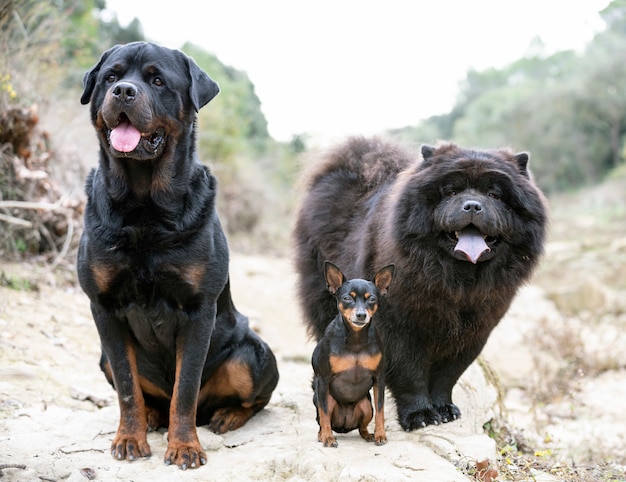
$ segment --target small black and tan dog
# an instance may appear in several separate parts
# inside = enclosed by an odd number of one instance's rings
[[[384,425],[384,410],[385,372],[382,346],[373,318],[378,308],[381,297],[385,295],[392,280],[395,268],[392,264],[381,269],[371,281],[360,279],[347,280],[339,268],[327,260],[324,266],[328,291],[335,296],[339,313],[331,322],[315,348],[312,356],[314,400],[317,411],[317,420],[320,427],[317,439],[327,447],[337,447],[337,442],[332,432],[343,433],[358,429],[362,438],[382,446],[387,440]],[[373,415],[370,392],[372,388],[376,410],[374,435],[367,430]]]
[[[88,199],[77,264],[79,282],[91,301],[91,308],[102,346],[101,368],[119,395],[120,423],[110,449],[114,458],[131,460],[151,455],[146,435],[148,428],[168,427],[168,444],[164,462],[185,469],[206,464],[206,454],[197,438],[196,425],[208,424],[217,434],[238,428],[268,403],[279,378],[275,358],[267,344],[249,327],[247,318],[236,310],[230,294],[228,245],[215,208],[217,182],[207,166],[200,163],[196,151],[196,112],[218,94],[218,86],[190,57],[179,51],[144,42],[117,45],[104,53],[96,65],[85,74],[81,103],[91,105],[91,118],[100,142],[100,165],[90,173],[86,188]]]

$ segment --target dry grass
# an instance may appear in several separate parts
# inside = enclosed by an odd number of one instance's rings
[[[550,243],[547,254],[534,282],[542,287],[558,309],[558,316],[547,318],[529,333],[526,342],[533,347],[535,375],[526,390],[535,414],[535,432],[540,433],[553,423],[567,423],[561,407],[576,403],[580,383],[611,370],[622,371],[626,368],[626,356],[619,347],[626,346],[626,223],[626,167],[601,185],[574,193],[559,195],[551,200],[552,218]],[[528,441],[522,431],[514,429],[502,421],[493,421],[486,428],[497,442],[501,456],[497,480],[517,481],[552,480],[579,482],[598,481],[626,481],[625,465],[611,463],[617,456],[613,453],[601,453],[602,447],[589,447],[589,461],[583,465],[563,458],[547,434],[544,441]],[[578,407],[572,406],[572,418]],[[585,443],[582,433],[580,444]],[[488,479],[475,477],[484,482]]]

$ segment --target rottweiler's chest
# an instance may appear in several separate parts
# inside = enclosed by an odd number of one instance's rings
[[[152,266],[144,263],[126,264],[92,263],[90,267],[97,289],[96,299],[100,305],[128,325],[138,343],[149,352],[160,351],[164,346],[169,353],[174,351],[173,343],[177,331],[190,320],[190,314],[201,309],[206,299],[201,287],[205,271],[203,266],[191,263],[179,264],[164,263]]]
[[[206,273],[206,265],[190,261],[173,263],[152,261],[148,255],[145,262],[94,262],[89,265],[97,290],[100,300],[108,300],[121,308],[130,304],[149,307],[162,302],[169,304],[174,308],[182,308],[190,303],[201,294],[203,281]]]
[[[213,269],[215,276],[219,274],[210,263],[211,258],[219,258],[221,254],[216,249],[210,250],[210,237],[205,230],[191,231],[168,229],[161,224],[153,220],[149,222],[134,224],[120,224],[105,236],[99,236],[95,229],[85,240],[84,259],[87,263],[95,292],[100,298],[113,300],[122,306],[131,302],[140,305],[149,305],[162,300],[179,306],[187,303],[202,291],[209,268]]]

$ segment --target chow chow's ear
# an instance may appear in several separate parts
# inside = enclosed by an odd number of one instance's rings
[[[524,152],[514,155],[515,159],[519,172],[525,176],[525,177],[530,178],[530,174],[527,168],[529,160],[529,153]]]
[[[424,162],[429,164],[431,159],[433,156],[436,149],[435,147],[428,145],[422,145],[421,147],[421,151],[422,157]]]
[[[329,261],[325,261],[324,265],[325,277],[327,284],[327,289],[331,294],[335,294],[337,291],[346,280],[344,275],[338,267]]]
[[[108,50],[103,53],[98,63],[93,66],[89,71],[84,74],[83,81],[84,89],[80,100],[81,104],[85,105],[89,103],[96,83],[96,79],[102,65],[111,54],[120,48],[120,45],[115,45]]]

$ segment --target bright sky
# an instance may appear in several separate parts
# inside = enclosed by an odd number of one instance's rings
[[[508,0],[262,0],[226,0],[222,1],[182,0],[159,2],[152,0],[106,0],[109,10],[116,13],[121,25],[127,25],[135,16],[141,22],[146,38],[172,48],[178,48],[190,41],[213,53],[224,63],[246,72],[255,86],[272,136],[281,141],[289,140],[295,134],[307,133],[322,142],[336,139],[349,134],[368,134],[419,123],[422,118],[450,111],[460,84],[469,68],[501,67],[522,57],[535,37],[541,37],[548,53],[571,48],[580,50],[603,25],[598,12],[608,5],[609,0],[528,0],[524,2]]]

